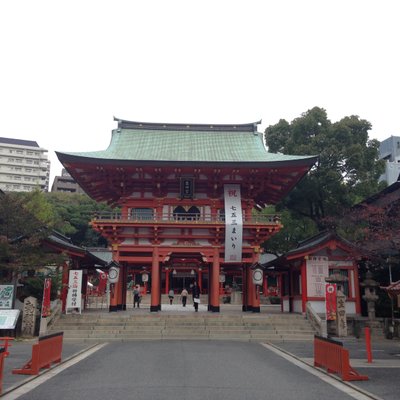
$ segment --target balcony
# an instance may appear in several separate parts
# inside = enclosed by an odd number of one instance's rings
[[[130,215],[123,215],[119,212],[102,212],[100,213],[96,213],[93,217],[93,223],[101,225],[106,224],[130,225],[134,224],[147,225],[167,225],[171,224],[178,225],[225,225],[225,219],[223,215],[204,214],[176,213],[171,214],[163,213],[159,214],[155,213],[134,213]],[[281,219],[279,214],[264,215],[266,214],[254,215],[247,219],[243,214],[243,225],[247,226],[256,225],[264,226],[267,225],[281,225]]]

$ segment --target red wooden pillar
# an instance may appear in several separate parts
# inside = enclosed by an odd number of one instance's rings
[[[118,309],[118,283],[110,283],[110,300],[109,311],[112,312],[116,312]]]
[[[209,263],[208,270],[208,311],[211,311],[211,305],[213,302],[212,281],[212,267]]]
[[[358,268],[353,263],[353,273],[354,281],[352,286],[354,286],[355,293],[352,295],[355,297],[356,303],[355,305],[356,311],[357,314],[361,314],[361,302],[359,286],[359,279]]]
[[[199,269],[198,272],[198,283],[200,290],[201,294],[202,292],[202,270]]]
[[[67,261],[63,263],[62,270],[62,285],[61,296],[62,308],[62,312],[65,313],[66,309],[66,303],[68,291],[69,279],[69,264]]]
[[[219,252],[219,248],[215,246],[214,251],[213,262],[211,274],[212,276],[212,285],[211,289],[212,293],[211,302],[211,306],[210,311],[215,312],[219,312],[220,310],[219,293],[219,277],[220,273]]]
[[[304,313],[306,312],[307,294],[307,275],[306,264],[306,260],[304,260],[301,266],[301,279],[302,299],[302,312]]]
[[[166,269],[165,272],[166,276],[165,283],[166,281],[165,286],[165,294],[168,295],[169,289],[169,269]]]
[[[158,247],[153,247],[153,255],[151,275],[151,301],[150,312],[157,312],[161,309],[160,298],[161,291],[160,290],[160,269],[159,258],[158,253],[159,255]]]
[[[126,310],[126,306],[127,290],[127,275],[128,277],[127,270],[127,266],[123,265],[125,266],[121,266],[122,279],[121,286],[122,284],[121,291],[122,297],[121,295],[122,303],[122,310]]]
[[[247,311],[253,311],[254,301],[255,294],[254,287],[252,280],[252,271],[250,267],[246,265],[246,276],[247,274],[246,280],[247,286],[246,284],[247,296]]]
[[[248,303],[247,299],[248,295],[247,290],[247,267],[248,266],[244,265],[242,267],[242,311],[248,311]]]
[[[253,295],[252,294],[253,300],[253,304],[252,311],[256,313],[259,313],[261,308],[260,307],[260,288],[259,286],[254,284],[253,281],[252,277],[253,273],[253,270],[249,270],[251,271],[251,284]]]
[[[118,311],[119,289],[119,284],[121,280],[121,272],[120,270],[119,278],[118,282],[110,284],[110,299],[109,312],[114,312]],[[112,247],[113,253],[113,259],[114,261],[118,262],[119,258],[118,245],[113,243]]]

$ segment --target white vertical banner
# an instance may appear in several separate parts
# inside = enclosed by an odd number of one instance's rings
[[[79,309],[79,312],[81,312],[81,302],[82,274],[82,270],[69,270],[69,287],[68,291],[66,309],[67,314],[69,309]]]
[[[325,278],[329,277],[329,261],[327,257],[323,256],[311,256],[306,260],[307,282],[307,297],[325,297],[325,285],[326,283]]]
[[[241,201],[240,184],[226,184],[224,187],[225,215],[225,226],[226,230],[225,239],[225,257],[224,261],[228,263],[230,262],[235,263],[242,261],[242,251],[243,229],[243,225]]]

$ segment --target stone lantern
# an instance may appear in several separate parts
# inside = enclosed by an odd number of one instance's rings
[[[366,277],[364,281],[360,283],[360,286],[364,287],[364,295],[361,297],[367,302],[368,318],[371,322],[375,320],[375,304],[378,299],[378,297],[376,293],[376,289],[380,284],[372,278],[372,273],[368,270],[366,274]]]

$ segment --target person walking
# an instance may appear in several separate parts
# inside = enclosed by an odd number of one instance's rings
[[[186,289],[187,288],[183,288],[182,292],[181,293],[181,299],[183,307],[186,307],[188,292]]]
[[[140,308],[141,294],[141,290],[139,285],[136,285],[133,291],[134,298],[133,307],[134,309],[137,304],[137,308]]]
[[[168,295],[170,303],[171,306],[173,304],[174,294],[174,290],[172,289],[170,289]]]
[[[192,292],[193,302],[195,310],[195,312],[198,312],[198,308],[200,301],[200,289],[196,281],[194,281],[192,288]]]

